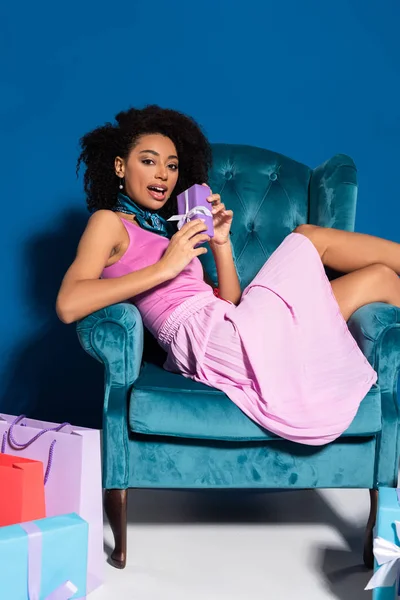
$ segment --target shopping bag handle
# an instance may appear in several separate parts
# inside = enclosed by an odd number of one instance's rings
[[[7,441],[10,447],[15,450],[20,450],[25,449],[31,445],[44,434],[51,431],[58,432],[65,427],[71,427],[70,423],[65,422],[52,428],[46,428],[40,431],[29,440],[23,443],[19,443],[15,438],[14,431],[15,426],[19,425],[22,426],[26,426],[21,421],[27,417],[24,415],[20,415],[14,419],[10,425],[9,430],[3,434],[1,449],[1,453],[5,453]],[[54,448],[56,444],[56,439],[50,444],[48,461],[44,477],[44,484],[46,484],[50,475],[54,454]]]

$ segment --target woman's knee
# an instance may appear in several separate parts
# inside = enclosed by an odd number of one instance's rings
[[[306,237],[310,238],[315,234],[318,229],[320,229],[319,227],[311,224],[299,224],[293,231],[294,233],[298,233],[303,235]]]
[[[400,285],[399,278],[396,272],[385,264],[376,263],[363,269],[366,277],[365,282],[366,287],[370,289],[375,298],[371,301],[377,301],[384,302],[398,306],[400,302]]]
[[[400,284],[398,276],[395,272],[386,265],[377,263],[352,272],[336,279],[331,283],[333,291],[338,302],[341,311],[346,321],[359,307],[375,302],[382,302],[400,306]]]
[[[301,224],[296,227],[293,232],[298,233],[308,238],[314,246],[322,259],[326,250],[327,246],[327,242],[325,232],[325,228],[318,226],[310,224]]]
[[[388,266],[380,263],[376,263],[364,268],[368,278],[375,284],[384,286],[389,285],[398,284],[399,278],[396,272]]]

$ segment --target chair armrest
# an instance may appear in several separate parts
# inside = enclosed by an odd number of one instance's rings
[[[143,323],[138,309],[130,303],[119,303],[98,311],[78,322],[77,327],[78,338],[83,348],[93,357],[104,364],[106,369],[106,378],[112,386],[131,386],[138,377],[142,360],[143,350]]]
[[[391,486],[397,485],[400,434],[399,427],[399,418],[400,414],[397,396],[397,390],[400,367],[400,309],[384,303],[374,303],[365,306],[356,311],[349,321],[348,325],[351,332],[364,354],[378,374],[378,384],[381,391],[382,413],[382,431],[380,435],[376,479],[376,485]]]
[[[315,225],[353,231],[355,224],[356,207],[358,188],[356,167],[354,161],[349,157],[343,154],[338,154],[315,169],[311,174],[309,193],[309,205],[310,209],[308,222]]]
[[[130,303],[120,303],[101,310],[85,318],[77,324],[78,337],[83,348],[92,356],[104,364],[105,368],[105,388],[103,422],[103,487],[107,489],[126,489],[129,485],[129,440],[128,411],[130,390],[139,373],[142,361],[143,349],[143,323],[138,309]]]

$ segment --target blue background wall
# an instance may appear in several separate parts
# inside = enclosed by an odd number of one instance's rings
[[[155,103],[189,112],[202,123],[212,141],[246,143],[274,149],[314,167],[338,151],[350,154],[358,164],[360,185],[357,229],[400,241],[398,177],[400,129],[400,38],[398,34],[400,6],[397,0],[338,0],[329,3],[318,0],[254,0],[250,3],[235,0],[167,1],[104,3],[71,0],[67,3],[18,3],[0,8],[0,84],[1,168],[0,191],[2,211],[1,234],[0,356],[1,410],[17,414],[22,411],[55,419],[67,418],[82,424],[99,425],[102,399],[102,369],[79,348],[74,328],[58,324],[53,308],[58,285],[73,254],[87,217],[80,181],[74,177],[78,138],[86,131],[112,118],[115,113],[132,105]]]

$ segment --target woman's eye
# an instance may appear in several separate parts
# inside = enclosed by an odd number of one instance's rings
[[[176,171],[178,169],[178,165],[176,164],[173,164],[169,165],[169,168],[174,171]]]
[[[150,159],[144,159],[143,158],[142,163],[148,165],[153,163],[154,162]]]

